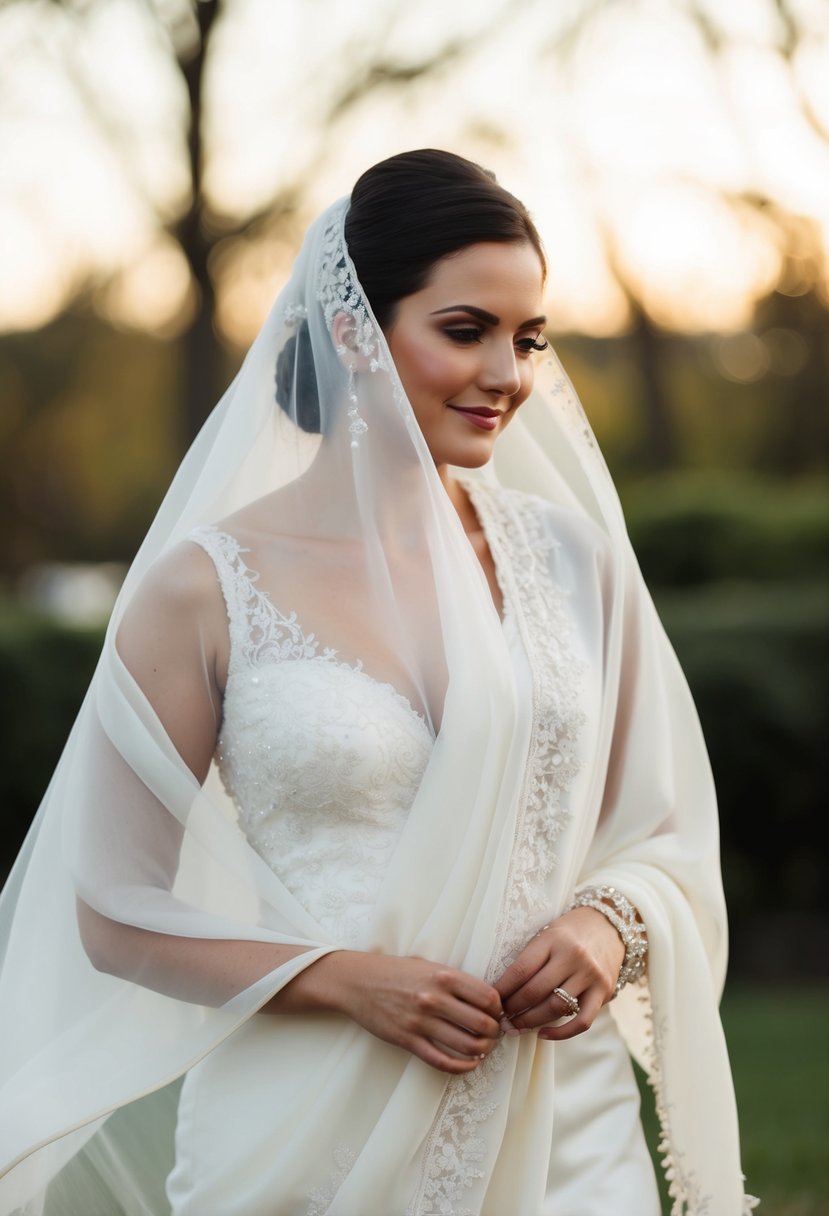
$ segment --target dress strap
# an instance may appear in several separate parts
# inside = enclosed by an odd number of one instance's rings
[[[259,575],[248,568],[241,556],[247,552],[234,537],[211,526],[205,526],[193,530],[187,538],[204,549],[214,564],[227,611],[230,645],[229,670],[242,661],[251,662],[254,649],[254,621],[251,611],[254,602],[261,597],[254,584]]]
[[[267,662],[316,658],[333,659],[337,651],[326,646],[320,654],[318,641],[313,633],[305,633],[298,622],[296,612],[285,615],[272,602],[267,594],[256,586],[260,574],[248,567],[242,555],[249,552],[231,535],[212,526],[196,528],[187,538],[202,547],[214,563],[224,598],[228,617],[230,644],[229,673],[239,665],[254,666]]]

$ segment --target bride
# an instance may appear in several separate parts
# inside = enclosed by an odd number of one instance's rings
[[[576,396],[544,339],[545,253],[527,210],[486,172],[453,154],[428,150],[395,156],[372,168],[310,228],[293,272],[238,375],[186,456],[121,592],[95,678],[55,777],[3,896],[0,1079],[0,1212],[207,1216],[645,1216],[660,1211],[629,1053],[640,1059],[654,1088],[673,1213],[739,1216],[754,1205],[743,1193],[733,1092],[717,1010],[726,952],[713,787],[695,711],[630,552],[618,500]]]

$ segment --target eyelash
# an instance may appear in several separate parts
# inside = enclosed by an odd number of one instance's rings
[[[481,341],[483,330],[478,328],[470,327],[454,328],[444,330],[447,336],[453,341],[461,345],[470,345],[475,342]],[[531,339],[527,338],[518,340],[516,347],[523,353],[540,352],[548,349],[549,344],[545,339]]]
[[[544,339],[520,339],[518,343],[520,349],[530,352],[541,352],[548,349],[549,343]]]

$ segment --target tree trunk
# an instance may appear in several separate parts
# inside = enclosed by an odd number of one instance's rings
[[[178,64],[187,87],[190,109],[187,137],[191,184],[190,206],[178,224],[177,235],[189,265],[196,294],[195,314],[181,342],[181,382],[182,402],[180,444],[182,451],[186,449],[199,430],[220,391],[222,375],[222,357],[214,326],[215,292],[209,269],[210,240],[205,230],[203,187],[204,152],[202,122],[204,72],[211,33],[221,7],[221,0],[197,0],[194,13],[198,22],[198,38],[192,50],[179,54]]]
[[[663,373],[664,344],[644,310],[629,295],[630,305],[635,319],[631,335],[641,382],[642,396],[641,401],[644,420],[643,453],[648,470],[659,471],[675,466],[678,456],[676,431],[666,382],[667,378]]]

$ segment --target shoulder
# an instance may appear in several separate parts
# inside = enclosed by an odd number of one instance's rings
[[[216,534],[207,529],[200,529],[161,555],[148,570],[131,602],[152,600],[163,609],[184,613],[201,612],[222,601],[215,566],[208,537]]]
[[[219,649],[226,629],[224,603],[215,565],[205,548],[192,537],[188,537],[165,552],[150,566],[128,603],[118,628],[117,645],[122,654],[133,649],[136,637],[160,650],[175,650],[195,638],[210,644],[210,649]]]

